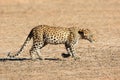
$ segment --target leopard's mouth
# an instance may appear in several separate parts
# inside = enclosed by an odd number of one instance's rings
[[[97,41],[94,39],[89,38],[88,41],[92,43]]]
[[[88,40],[90,41],[88,42],[93,43],[93,40],[91,39]]]

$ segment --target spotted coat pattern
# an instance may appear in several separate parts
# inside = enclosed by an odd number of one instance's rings
[[[77,27],[63,28],[65,27],[57,27],[45,25],[41,25],[34,27],[29,34],[22,47],[21,48],[16,54],[12,55],[11,54],[10,52],[8,55],[10,57],[14,57],[18,55],[22,52],[26,45],[31,39],[32,37],[33,39],[33,44],[30,50],[30,55],[33,60],[36,59],[35,55],[36,53],[40,60],[42,60],[43,59],[41,55],[40,50],[42,48],[46,45],[49,44],[53,44],[55,45],[60,44],[64,44],[67,51],[69,55],[73,57],[75,59],[77,58],[76,53],[74,47],[74,45],[78,43],[79,39],[85,39],[90,41],[90,42],[94,41],[93,35],[92,35],[90,30],[88,29],[81,29]]]

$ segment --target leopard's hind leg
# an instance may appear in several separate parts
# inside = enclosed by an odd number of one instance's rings
[[[32,59],[32,60],[36,60],[37,59],[36,56],[37,56],[39,60],[43,60],[44,59],[41,54],[40,51],[40,49],[44,47],[45,46],[43,42],[36,42],[36,44],[35,42],[30,50],[30,55]]]

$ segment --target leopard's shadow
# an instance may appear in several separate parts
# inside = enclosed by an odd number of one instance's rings
[[[27,61],[31,60],[32,62],[31,58],[0,58],[0,62],[9,61]],[[59,58],[46,58],[43,60],[55,61],[61,61],[61,59]],[[39,60],[39,59],[38,58],[38,60]]]
[[[21,61],[32,60],[29,58],[0,58],[0,62],[7,61]]]

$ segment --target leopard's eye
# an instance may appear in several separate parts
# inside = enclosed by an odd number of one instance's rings
[[[93,37],[93,35],[90,35],[90,37]]]

